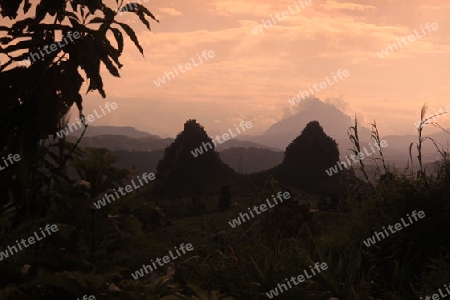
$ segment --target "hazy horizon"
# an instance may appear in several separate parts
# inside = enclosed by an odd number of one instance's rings
[[[153,135],[157,135],[162,138],[174,138],[183,131],[183,125],[188,119],[182,121],[178,124],[179,130],[172,134],[163,134],[128,124],[121,124],[117,125],[113,124],[103,124],[100,118],[96,118],[94,122],[90,124],[90,126],[99,127],[103,126],[122,127],[129,127],[142,132],[148,133]],[[273,124],[272,124],[266,128],[259,132],[248,130],[238,135],[236,139],[244,141],[246,136],[258,136],[264,134]],[[227,132],[227,130],[234,128],[234,124],[220,132],[217,130],[213,131],[210,127],[203,125],[197,118],[197,120],[205,129],[209,136],[219,135]],[[85,115],[91,114],[95,116],[95,109],[98,113],[101,117],[107,119],[109,114],[102,115],[100,106],[94,107],[92,111],[84,110]],[[424,131],[424,135],[428,135],[442,132],[442,129],[436,128],[431,126],[427,126]],[[416,130],[411,133],[401,133],[387,134],[381,133],[381,136],[391,136],[418,135]],[[79,123],[77,111],[70,114],[70,123]],[[443,124],[447,124],[446,118],[450,117],[445,115],[435,119],[437,122]],[[297,111],[291,115],[285,117],[274,123],[277,124],[297,114]],[[361,124],[359,119],[360,126],[370,129],[370,124],[367,123]],[[354,120],[354,116],[345,113],[340,110],[345,116],[347,116]],[[317,119],[320,123],[320,118],[311,118],[310,122]],[[303,129],[300,125],[298,132],[298,136]],[[88,135],[90,130],[88,126],[86,134]],[[77,130],[71,134],[79,134]],[[326,103],[335,106],[339,110],[337,106],[330,103]],[[431,110],[430,110],[429,114],[435,113]],[[365,139],[369,137],[364,136],[361,138]],[[327,117],[325,113],[322,117]],[[300,107],[304,104],[301,102]],[[378,119],[377,121],[377,125],[379,125]],[[235,125],[239,126],[239,122]],[[344,131],[343,135],[347,135]],[[418,122],[419,118],[415,121]]]

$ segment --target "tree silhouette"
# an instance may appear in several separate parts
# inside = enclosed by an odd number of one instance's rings
[[[35,210],[33,203],[37,203],[38,191],[41,187],[46,186],[54,179],[66,178],[65,163],[72,157],[73,151],[66,151],[65,139],[57,140],[58,150],[50,151],[42,146],[44,140],[49,141],[49,135],[56,139],[55,132],[61,129],[71,107],[76,104],[81,120],[83,116],[83,99],[80,92],[83,81],[88,80],[87,92],[98,91],[104,99],[106,96],[100,71],[102,64],[114,77],[120,77],[118,70],[123,66],[119,61],[124,48],[124,33],[128,36],[143,56],[144,52],[132,28],[125,23],[116,21],[116,11],[99,0],[88,1],[84,0],[40,0],[33,10],[30,0],[16,0],[12,1],[0,1],[1,16],[15,21],[12,26],[0,26],[0,53],[7,56],[6,61],[2,60],[0,68],[0,157],[12,153],[18,153],[21,157],[20,163],[14,166],[7,172],[0,172],[1,191],[0,195],[14,195],[12,200],[28,217],[30,211]],[[136,14],[144,25],[150,30],[149,18],[157,21],[151,12],[140,4],[135,4],[127,13]],[[53,157],[54,164],[45,163],[47,157]],[[30,64],[21,63],[30,57]]]
[[[105,149],[100,149],[95,148],[84,150],[85,156],[76,158],[73,163],[74,166],[81,179],[89,183],[90,189],[90,197],[95,198],[100,194],[105,192],[110,189],[116,184],[119,185],[127,178],[128,171],[124,169],[120,169],[112,166],[118,160],[112,153]]]
[[[2,98],[0,109],[0,149],[6,147],[16,149],[23,156],[28,156],[37,151],[38,140],[46,138],[56,132],[61,119],[68,113],[72,105],[76,104],[81,116],[83,107],[80,91],[84,79],[82,75],[89,81],[88,92],[97,90],[105,99],[106,95],[99,67],[103,64],[112,76],[120,77],[118,70],[122,67],[119,59],[122,54],[124,43],[123,33],[127,34],[138,49],[142,55],[144,52],[132,28],[126,24],[115,20],[116,13],[113,9],[105,5],[102,0],[90,1],[41,0],[36,7],[35,14],[30,16],[32,6],[28,0],[0,1],[0,9],[3,17],[17,20],[19,7],[23,3],[23,19],[16,21],[11,27],[1,26],[0,52],[9,58],[0,68],[0,94]],[[137,15],[149,30],[150,28],[146,15],[157,21],[151,12],[139,3],[127,10]],[[33,56],[33,62],[26,67],[17,63]],[[110,32],[114,38],[117,46],[113,46],[108,38]],[[66,44],[57,44],[59,33]]]

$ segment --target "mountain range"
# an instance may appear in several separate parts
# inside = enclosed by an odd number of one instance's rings
[[[216,149],[220,154],[221,159],[236,171],[247,173],[262,171],[278,165],[283,160],[284,150],[288,144],[298,136],[307,123],[314,120],[319,121],[326,134],[330,136],[338,143],[341,159],[351,152],[347,151],[352,145],[347,135],[348,128],[354,124],[352,118],[348,116],[331,104],[323,102],[316,98],[306,98],[301,103],[297,113],[274,124],[262,134],[257,136],[241,135],[237,138],[218,145]],[[80,144],[85,147],[105,148],[114,152],[118,155],[120,160],[119,165],[123,167],[129,167],[143,168],[147,171],[153,171],[158,161],[163,155],[163,150],[174,142],[174,138],[165,138],[130,127],[104,126],[89,126]],[[380,138],[387,141],[388,146],[382,150],[387,161],[399,168],[403,168],[408,165],[409,157],[409,147],[412,142],[417,142],[417,135],[388,135]],[[423,160],[427,163],[432,163],[440,157],[433,143],[428,141],[423,144]],[[362,147],[369,149],[369,145],[371,133],[370,129],[358,124],[358,132]],[[448,148],[449,136],[446,132],[441,131],[428,135],[440,144],[444,149]],[[79,136],[72,134],[67,138],[73,142]]]

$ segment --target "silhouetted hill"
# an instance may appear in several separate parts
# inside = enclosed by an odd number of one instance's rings
[[[305,191],[317,194],[343,194],[345,191],[345,185],[341,185],[337,183],[338,176],[328,176],[325,170],[335,165],[339,158],[339,151],[336,142],[325,133],[319,122],[313,121],[308,123],[298,136],[286,148],[284,158],[281,164],[269,170],[253,174],[254,180],[260,184],[270,175],[274,176],[276,180],[283,184],[293,187],[300,188]]]
[[[315,115],[321,117],[317,120],[322,124],[321,118],[325,118],[323,129],[338,142],[341,160],[352,146],[346,134],[348,126],[352,125],[353,120],[332,105],[324,103],[317,99],[306,99],[299,104],[301,108],[299,113],[289,118],[283,120],[271,126],[262,136],[239,136],[239,140],[233,139],[217,146],[216,151],[222,152],[231,148],[252,148],[269,149],[276,152],[283,152],[288,143],[295,138],[295,130],[299,131],[305,123]],[[156,135],[140,131],[132,127],[100,126],[90,126],[81,142],[81,146],[87,147],[104,148],[114,151],[120,150],[133,151],[152,151],[165,148],[175,140],[171,138],[163,139]],[[392,164],[401,169],[405,168],[409,160],[408,150],[410,143],[417,140],[417,135],[382,136],[389,143],[383,150],[386,159]],[[272,165],[270,157],[267,164],[259,159],[257,154],[254,159],[250,154],[248,160],[249,169],[241,169],[245,172],[261,171]],[[423,160],[427,164],[441,158],[432,143],[426,142],[423,146]],[[429,135],[439,142],[445,148],[450,140],[450,135],[442,131],[438,131]],[[360,126],[361,147],[368,147],[369,130]],[[223,156],[224,160],[238,170],[238,156],[232,158],[231,151]],[[435,128],[430,126],[424,130],[425,136]],[[73,142],[79,135],[69,135],[68,139]],[[260,168],[257,167],[258,161],[262,164]]]
[[[247,148],[239,147],[235,147],[221,151],[219,155],[223,162],[224,162],[236,171],[244,174],[248,174],[265,170],[272,168],[278,165],[282,162],[284,156],[284,152],[277,152],[267,149],[262,149],[253,147]]]
[[[237,138],[242,140],[246,140],[282,150],[298,135],[299,130],[305,127],[307,123],[313,120],[319,121],[325,132],[337,142],[341,160],[352,146],[347,134],[349,127],[354,125],[354,120],[345,114],[333,105],[322,102],[316,98],[308,98],[297,104],[300,110],[294,115],[284,119],[274,124],[261,135],[257,136],[248,136],[242,135]],[[383,149],[386,159],[398,167],[403,169],[407,164],[409,159],[408,150],[411,142],[417,141],[417,135],[411,135],[383,136],[383,132],[380,132],[382,139],[386,139],[388,146]],[[445,148],[449,145],[450,135],[442,131],[437,132],[433,132],[435,128],[428,126],[424,131],[425,135],[433,137],[436,140]],[[431,142],[427,141],[423,146],[423,158],[425,162],[430,162],[441,157]],[[361,145],[363,147],[368,147],[371,134],[369,129],[358,123],[358,128]]]
[[[300,181],[308,180],[321,181],[330,179],[328,175],[326,175],[325,170],[335,165],[339,158],[339,151],[336,142],[326,134],[318,121],[313,121],[308,123],[300,135],[293,140],[286,149],[283,161],[277,168],[277,177],[292,184],[296,184]]]
[[[163,196],[168,198],[183,195],[201,195],[210,192],[217,192],[226,181],[231,179],[236,173],[227,165],[220,160],[218,153],[214,151],[214,144],[207,134],[203,127],[194,120],[189,120],[184,125],[184,130],[178,135],[173,143],[164,150],[164,157],[158,164],[157,168],[155,192],[156,196]],[[201,147],[209,143],[209,148],[202,150],[202,153],[193,154],[194,150]]]

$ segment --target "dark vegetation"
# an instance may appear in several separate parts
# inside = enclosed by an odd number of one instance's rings
[[[266,293],[286,278],[298,275],[312,263],[327,262],[328,270],[280,295],[277,299],[412,299],[435,292],[450,280],[449,248],[450,208],[450,165],[447,151],[437,149],[443,156],[435,173],[426,173],[421,162],[422,143],[431,142],[423,135],[426,107],[423,108],[418,142],[410,148],[411,160],[417,168],[401,172],[389,169],[381,154],[376,161],[376,173],[373,180],[361,180],[352,169],[329,177],[323,170],[334,165],[339,156],[336,143],[324,133],[317,120],[299,129],[299,135],[287,148],[282,163],[273,169],[249,175],[238,174],[222,162],[218,154],[211,150],[195,158],[190,151],[211,140],[201,125],[194,120],[186,121],[183,130],[166,150],[157,167],[156,181],[98,210],[91,205],[115,187],[125,185],[139,174],[135,170],[114,167],[118,158],[106,149],[83,148],[53,135],[63,127],[69,108],[75,104],[82,115],[81,77],[79,70],[89,79],[89,88],[105,96],[99,70],[100,64],[104,64],[110,73],[117,76],[124,32],[143,53],[131,28],[114,20],[114,11],[99,1],[42,1],[33,18],[18,21],[12,27],[0,26],[0,51],[11,58],[2,66],[0,74],[0,156],[18,152],[22,158],[20,162],[0,172],[0,252],[20,238],[27,237],[46,224],[58,224],[57,233],[0,262],[0,299],[74,299],[93,294],[99,299],[267,299]],[[25,54],[54,41],[55,30],[82,32],[82,38],[78,44],[68,46],[27,67],[7,67],[24,58]],[[290,191],[291,199],[234,229],[227,223],[249,207],[263,202],[278,191]],[[130,274],[156,257],[161,257],[180,243],[192,243],[195,251],[135,281]],[[362,242],[384,226],[395,223],[414,210],[424,210],[426,218],[367,249]],[[29,10],[29,1],[0,1],[3,17],[16,18],[18,9]],[[131,10],[145,25],[151,13],[140,5]],[[356,152],[360,149],[357,123],[348,132]],[[109,29],[117,41],[117,49],[104,37]],[[371,138],[376,141],[380,137],[374,123]],[[56,21],[44,25],[44,17],[49,15]],[[366,174],[364,161],[359,166],[362,174]],[[311,213],[318,205],[321,211]],[[89,27],[89,19],[97,28]]]

